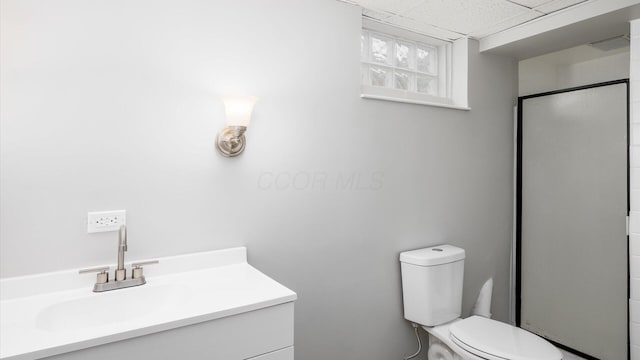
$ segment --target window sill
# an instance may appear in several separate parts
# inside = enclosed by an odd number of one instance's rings
[[[442,102],[432,101],[413,99],[398,97],[388,96],[376,94],[366,93],[362,93],[360,98],[367,99],[390,101],[421,105],[429,106],[440,107],[458,110],[469,111],[472,109],[466,106],[461,106],[452,104],[444,101]]]

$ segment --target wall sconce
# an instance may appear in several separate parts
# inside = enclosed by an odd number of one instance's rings
[[[217,141],[217,149],[226,157],[234,157],[239,155],[244,150],[246,141],[244,133],[249,125],[253,108],[258,98],[251,96],[231,96],[222,98],[225,106],[225,110],[227,125],[218,136]]]

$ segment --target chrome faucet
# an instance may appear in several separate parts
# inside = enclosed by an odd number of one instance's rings
[[[114,280],[109,281],[109,267],[105,267],[85,269],[79,271],[80,274],[93,272],[97,272],[97,279],[93,291],[98,292],[120,289],[129,287],[142,285],[147,282],[143,274],[143,270],[142,266],[146,265],[157,264],[159,260],[132,263],[131,278],[127,279],[124,263],[125,252],[127,251],[127,232],[125,224],[121,226],[119,230],[118,253],[117,265],[114,276]]]
[[[118,254],[118,258],[117,267],[115,273],[115,277],[116,281],[122,281],[126,279],[126,271],[124,267],[124,257],[127,250],[127,233],[125,225],[121,225],[119,231]]]

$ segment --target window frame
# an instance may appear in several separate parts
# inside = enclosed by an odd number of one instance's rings
[[[458,41],[452,42],[438,39],[368,19],[362,18],[361,37],[364,32],[371,32],[393,40],[391,43],[406,41],[417,44],[423,44],[437,48],[437,53],[438,70],[436,75],[438,80],[438,96],[430,95],[426,93],[408,90],[397,89],[393,87],[394,70],[407,71],[414,74],[417,82],[417,75],[424,73],[417,70],[417,65],[414,70],[398,67],[393,64],[382,64],[365,60],[361,54],[360,58],[361,84],[361,97],[367,99],[383,100],[443,107],[465,110],[470,110],[467,103],[466,94],[467,39],[464,39],[464,50]],[[384,67],[391,70],[392,83],[389,87],[375,86],[365,82],[369,74],[363,79],[363,67],[372,65]],[[458,80],[455,84],[453,73],[457,74],[459,65],[464,65],[463,74],[459,77],[464,77],[464,85]],[[454,55],[465,57],[463,64],[459,61],[454,61]],[[464,95],[456,99],[456,95],[463,95],[460,90],[464,90]],[[395,52],[395,48],[392,44],[392,51]],[[456,86],[458,91],[453,91]]]

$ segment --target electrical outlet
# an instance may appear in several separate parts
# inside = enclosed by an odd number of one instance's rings
[[[126,225],[126,210],[117,210],[115,211],[108,211],[92,212],[88,212],[87,223],[87,229],[88,233],[115,231],[119,230],[121,225]]]

